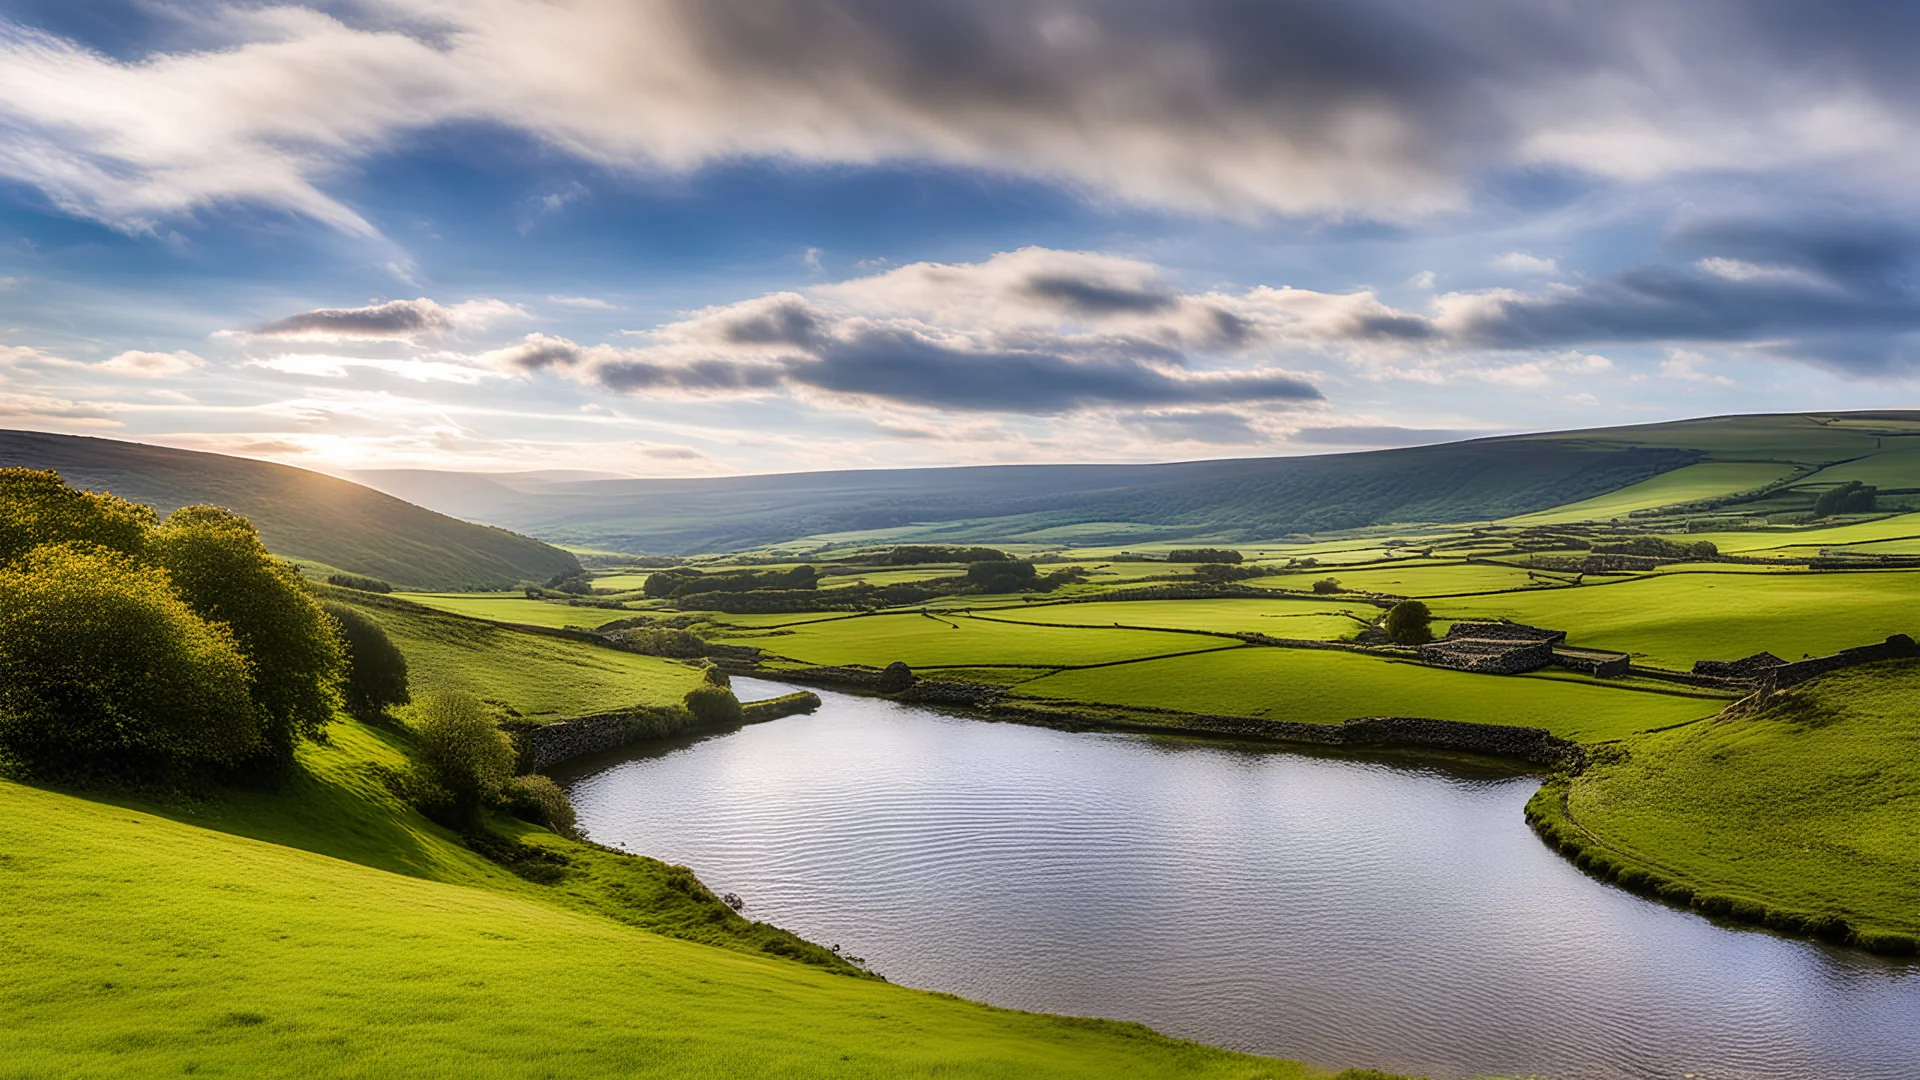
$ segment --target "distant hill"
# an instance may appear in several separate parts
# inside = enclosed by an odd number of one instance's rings
[[[446,512],[499,523],[559,542],[637,552],[682,553],[738,549],[830,533],[883,533],[893,539],[1118,543],[1197,537],[1249,540],[1394,523],[1476,521],[1530,514],[1606,495],[1664,474],[1703,465],[1670,488],[1692,498],[1828,468],[1809,480],[1818,484],[1843,463],[1881,462],[1883,487],[1920,487],[1920,457],[1903,457],[1907,447],[1920,453],[1920,412],[1715,417],[1671,423],[1494,438],[1414,448],[1330,455],[1139,465],[1049,465],[825,472],[701,479],[509,482],[509,478],[424,471],[383,471],[358,474],[371,485]]]
[[[184,504],[207,503],[228,507],[252,519],[273,552],[419,589],[502,588],[579,569],[574,555],[524,535],[447,516],[360,485],[306,470],[249,459],[111,440],[21,431],[0,431],[0,465],[55,469],[74,487],[109,491],[168,513]]]

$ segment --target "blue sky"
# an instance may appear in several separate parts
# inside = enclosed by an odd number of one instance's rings
[[[1765,3],[1269,2],[998,3],[991,0],[400,0],[314,4],[0,1],[0,423],[261,456],[315,468],[587,469],[650,476],[1017,461],[1133,461],[1319,452],[1729,412],[1914,406],[1917,289],[1915,14],[1902,5]]]

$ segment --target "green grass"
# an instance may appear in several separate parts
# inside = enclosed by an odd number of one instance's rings
[[[766,634],[714,636],[714,640],[754,646],[813,665],[863,664],[880,668],[898,659],[913,667],[1000,665],[1055,667],[1097,664],[1232,645],[1230,641],[1154,631],[1060,629],[954,617],[951,612],[934,617],[915,612],[816,622]]]
[[[1560,524],[1581,521],[1603,521],[1627,517],[1631,511],[1691,502],[1751,490],[1791,475],[1794,466],[1778,462],[1704,462],[1668,472],[1610,493],[1541,512],[1505,519],[1502,524],[1518,526]]]
[[[1828,467],[1808,478],[1808,483],[1837,483],[1856,480],[1866,484],[1882,488],[1920,488],[1920,446],[1907,449],[1885,452],[1861,460]],[[1908,439],[1903,441],[1910,446],[1914,440]]]
[[[467,690],[531,719],[554,719],[636,705],[677,704],[701,679],[700,673],[687,664],[613,650],[581,642],[523,632],[438,612],[401,599],[321,586],[325,598],[355,605],[379,622],[408,658],[412,690],[416,695],[436,689]]]
[[[1126,626],[1198,630],[1228,633],[1258,632],[1269,636],[1329,640],[1351,636],[1379,614],[1379,609],[1367,604],[1284,600],[1223,599],[1215,600],[1092,602],[980,612],[982,616],[1030,624],[1109,626],[1116,623]]]
[[[1413,597],[1421,597],[1539,587],[1541,582],[1528,576],[1528,570],[1496,565],[1433,562],[1409,560],[1407,564],[1374,569],[1344,570],[1320,568],[1268,578],[1254,579],[1246,583],[1259,587],[1298,590],[1309,588],[1313,581],[1330,576],[1336,578],[1344,588]],[[1553,573],[1550,578],[1567,578],[1572,575]]]
[[[1920,513],[1897,515],[1855,524],[1806,528],[1775,528],[1746,532],[1730,532],[1675,535],[1674,539],[1712,541],[1726,554],[1763,553],[1778,549],[1827,547],[1906,538],[1920,537]]]
[[[1569,644],[1631,652],[1660,667],[1687,668],[1697,659],[1734,659],[1765,650],[1790,660],[1884,640],[1890,634],[1920,631],[1914,598],[1920,595],[1920,572],[1826,573],[1784,574],[1662,574],[1614,584],[1437,601],[1435,614],[1448,619],[1504,617],[1570,632]]]
[[[479,618],[547,627],[592,629],[610,621],[631,617],[632,613],[613,609],[569,605],[563,602],[530,599],[519,593],[397,593],[403,598],[421,605],[443,611]]]
[[[1302,723],[1335,723],[1362,716],[1393,715],[1543,727],[1562,737],[1586,741],[1612,739],[1713,714],[1725,705],[1724,699],[1675,695],[1563,673],[1505,677],[1469,674],[1345,652],[1248,647],[1057,674],[1019,684],[1013,693],[1113,705],[1164,708],[1188,712],[1254,716]]]
[[[574,857],[561,885],[536,885],[508,875],[381,794],[367,767],[396,755],[380,734],[347,724],[334,745],[302,753],[307,772],[282,793],[232,796],[208,806],[163,812],[0,781],[0,821],[7,822],[0,860],[0,1048],[0,1078],[206,1076],[253,1077],[956,1077],[1314,1077],[1311,1068],[1168,1040],[1134,1025],[1009,1012],[751,952],[754,941],[794,940],[662,884],[673,876],[660,863],[595,850],[525,827],[526,839]],[[650,933],[647,921],[720,939],[728,948]]]
[[[1606,848],[1704,892],[1815,914],[1831,911],[1861,925],[1920,934],[1920,713],[1920,662],[1902,661],[1845,670],[1796,688],[1757,714],[1724,718],[1633,739],[1624,755],[1592,766],[1573,781],[1566,804],[1574,822]]]

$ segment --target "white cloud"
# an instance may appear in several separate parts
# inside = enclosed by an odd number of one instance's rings
[[[588,297],[570,297],[555,295],[549,295],[548,300],[553,303],[566,307],[583,310],[604,311],[620,310],[619,306],[600,298]]]
[[[1496,268],[1519,274],[1542,276],[1557,276],[1561,273],[1556,260],[1517,251],[1513,251],[1498,255],[1492,262]]]
[[[206,361],[190,351],[159,352],[130,350],[118,354],[96,366],[97,370],[141,378],[157,378],[177,376],[205,368]]]
[[[470,385],[501,377],[500,373],[457,359],[404,358],[373,358],[317,354],[282,354],[248,361],[248,366],[293,375],[316,378],[339,379],[348,377],[354,369],[379,371],[415,382],[436,382]]]
[[[1668,350],[1668,358],[1659,363],[1659,373],[1663,377],[1680,381],[1731,387],[1735,385],[1735,381],[1727,376],[1705,370],[1712,362],[1707,356],[1694,351],[1676,348]]]

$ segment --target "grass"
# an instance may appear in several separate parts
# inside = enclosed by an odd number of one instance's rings
[[[1726,699],[1678,695],[1561,673],[1503,677],[1469,674],[1345,652],[1255,647],[1243,648],[1055,674],[1020,684],[1013,693],[1105,704],[1260,717],[1302,723],[1336,723],[1361,716],[1394,715],[1542,727],[1564,738],[1586,741],[1612,739],[1713,714]]]
[[[1372,569],[1330,571],[1323,567],[1269,578],[1254,579],[1246,583],[1259,587],[1298,590],[1309,588],[1313,581],[1330,576],[1334,577],[1347,589],[1420,597],[1541,587],[1538,579],[1530,578],[1527,570],[1486,564],[1445,563],[1409,560],[1408,564]],[[1572,575],[1552,574],[1556,578],[1566,578]]]
[[[1379,609],[1367,604],[1281,600],[1223,599],[1215,600],[1093,602],[981,612],[982,616],[1034,625],[1089,625],[1099,627],[1116,625],[1198,630],[1229,633],[1256,632],[1271,636],[1328,640],[1351,636],[1378,615]]]
[[[631,617],[632,613],[613,609],[569,605],[563,602],[530,599],[519,593],[399,593],[401,597],[420,605],[438,610],[477,618],[547,627],[592,629],[610,621]]]
[[[1627,517],[1631,511],[1685,503],[1756,489],[1791,474],[1793,466],[1779,462],[1705,462],[1677,469],[1609,493],[1545,511],[1505,519],[1502,524],[1518,526],[1561,524],[1580,521],[1602,521]]]
[[[1624,753],[1596,764],[1572,781],[1566,806],[1574,822],[1608,850],[1685,882],[1697,891],[1812,913],[1836,912],[1855,924],[1920,935],[1920,755],[1920,662],[1901,661],[1846,670],[1798,687],[1755,714],[1729,717],[1633,739]]]
[[[324,597],[356,606],[380,623],[408,658],[412,691],[416,694],[438,689],[467,690],[528,719],[554,719],[636,705],[676,704],[701,680],[698,671],[685,664],[507,628],[439,612],[399,598],[321,587]]]
[[[1896,515],[1865,522],[1835,526],[1817,526],[1809,528],[1775,528],[1746,532],[1702,533],[1673,537],[1686,540],[1707,540],[1715,543],[1724,554],[1750,554],[1790,548],[1816,548],[1920,537],[1920,513]]]
[[[1168,1040],[1135,1025],[1017,1013],[840,974],[753,951],[752,939],[795,941],[664,884],[674,874],[655,861],[612,855],[524,827],[525,840],[572,855],[567,881],[543,887],[511,876],[380,794],[367,768],[396,753],[380,733],[347,725],[334,745],[302,754],[308,771],[284,792],[223,797],[210,806],[164,812],[0,781],[0,819],[8,823],[0,875],[8,901],[0,910],[0,1078],[205,1076],[472,1077],[1209,1077],[1288,1080],[1324,1075],[1306,1067]],[[724,939],[726,949],[648,931],[648,918]]]
[[[1765,649],[1790,660],[1883,640],[1889,635],[1920,630],[1914,599],[1920,595],[1920,572],[1875,572],[1869,573],[1727,574],[1663,574],[1608,585],[1446,600],[1435,604],[1436,615],[1448,619],[1509,617],[1519,621],[1570,631],[1569,644],[1630,652],[1660,667],[1687,668],[1697,659],[1736,659]]]
[[[913,612],[814,622],[771,633],[716,635],[713,640],[757,646],[772,653],[815,665],[862,664],[879,668],[899,659],[912,667],[1007,665],[1059,667],[1107,663],[1232,645],[1229,641],[1155,631],[1061,629],[957,617],[950,612],[935,616]]]

